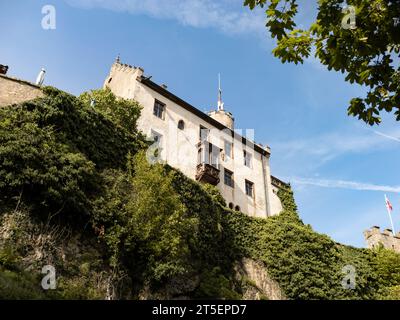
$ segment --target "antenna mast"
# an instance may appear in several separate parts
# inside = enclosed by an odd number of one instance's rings
[[[221,81],[221,76],[219,72],[218,77],[218,111],[223,111],[224,109],[224,104],[222,100],[222,96]]]

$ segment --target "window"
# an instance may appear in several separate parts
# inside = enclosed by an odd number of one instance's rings
[[[184,130],[185,126],[185,124],[183,120],[179,120],[178,125],[178,129],[183,130]]]
[[[231,201],[229,204],[229,209],[233,209],[234,207],[233,203]]]
[[[153,156],[157,158],[161,156],[162,148],[162,135],[159,133],[153,130],[151,130],[151,138],[152,138],[154,142],[153,141],[152,148],[154,145],[154,149],[152,149],[154,152]]]
[[[198,164],[201,164],[205,162],[203,150],[203,148],[199,148],[198,151]]]
[[[206,142],[207,143],[202,143],[200,148],[198,150],[198,164],[203,163],[208,164],[218,169],[219,169],[219,163],[220,149],[216,146],[210,143]]]
[[[224,181],[225,185],[230,186],[230,187],[234,188],[233,172],[230,171],[226,169],[224,169]]]
[[[238,211],[242,210],[241,209],[240,206],[236,205],[238,206],[235,206],[235,210]]]
[[[208,139],[209,131],[210,130],[206,128],[201,125],[200,126],[200,131],[199,133],[200,141],[207,141]]]
[[[161,119],[164,119],[165,108],[165,104],[157,100],[155,100],[153,112],[153,114],[157,117]]]
[[[219,161],[220,149],[217,147],[211,144],[210,145],[210,164],[216,168],[219,168]]]
[[[157,143],[158,146],[161,147],[162,141],[162,135],[159,133],[153,130],[151,130],[151,136],[155,143]]]
[[[250,168],[252,168],[252,155],[244,150],[244,165]]]
[[[224,140],[224,151],[226,159],[231,159],[232,157],[232,143],[230,141]]]
[[[246,194],[247,196],[254,197],[254,183],[251,182],[247,180],[245,180],[245,184]]]

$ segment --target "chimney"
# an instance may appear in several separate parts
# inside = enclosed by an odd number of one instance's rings
[[[44,68],[42,68],[37,77],[36,81],[36,85],[41,86],[42,86],[43,82],[44,82],[45,74],[46,72]]]
[[[0,74],[6,75],[7,72],[9,67],[5,65],[0,64]]]

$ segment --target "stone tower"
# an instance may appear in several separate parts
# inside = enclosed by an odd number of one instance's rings
[[[400,231],[395,237],[393,234],[391,229],[385,229],[382,233],[379,226],[375,226],[368,230],[364,231],[364,236],[366,240],[368,249],[372,249],[377,247],[382,244],[384,248],[392,250],[396,252],[400,253]]]
[[[208,114],[210,117],[216,120],[221,123],[227,127],[232,130],[234,130],[234,119],[231,113],[224,110],[219,110],[215,111],[210,111]]]
[[[135,92],[137,79],[143,76],[143,70],[141,67],[137,67],[126,64],[121,63],[118,56],[111,68],[109,75],[105,80],[103,88],[109,88],[115,95],[119,97],[123,97],[126,99],[135,99]]]

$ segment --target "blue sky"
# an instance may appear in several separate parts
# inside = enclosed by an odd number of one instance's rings
[[[266,34],[264,13],[259,10],[253,12],[242,6],[242,0],[136,0],[114,1],[106,0],[20,1],[2,0],[0,4],[0,64],[10,65],[9,74],[33,82],[42,66],[47,70],[45,83],[75,94],[101,86],[117,54],[121,53],[122,62],[144,67],[146,75],[152,75],[155,82],[168,84],[168,89],[205,112],[215,107],[217,96],[217,74],[222,73],[223,95],[226,108],[235,115],[237,129],[255,129],[256,141],[272,148],[271,167],[274,175],[292,183],[302,219],[317,231],[328,235],[338,242],[361,247],[365,246],[362,232],[374,224],[385,228],[390,226],[384,203],[384,193],[388,195],[394,207],[393,217],[396,227],[400,231],[400,170],[400,128],[390,115],[384,116],[383,124],[378,127],[369,127],[358,120],[347,116],[346,108],[349,100],[364,93],[362,88],[345,83],[343,75],[327,71],[312,58],[300,66],[283,64],[271,54],[274,43]],[[56,30],[41,29],[42,7],[48,3],[56,7]],[[300,13],[300,23],[307,24],[315,15],[314,1],[302,1],[304,8]]]

